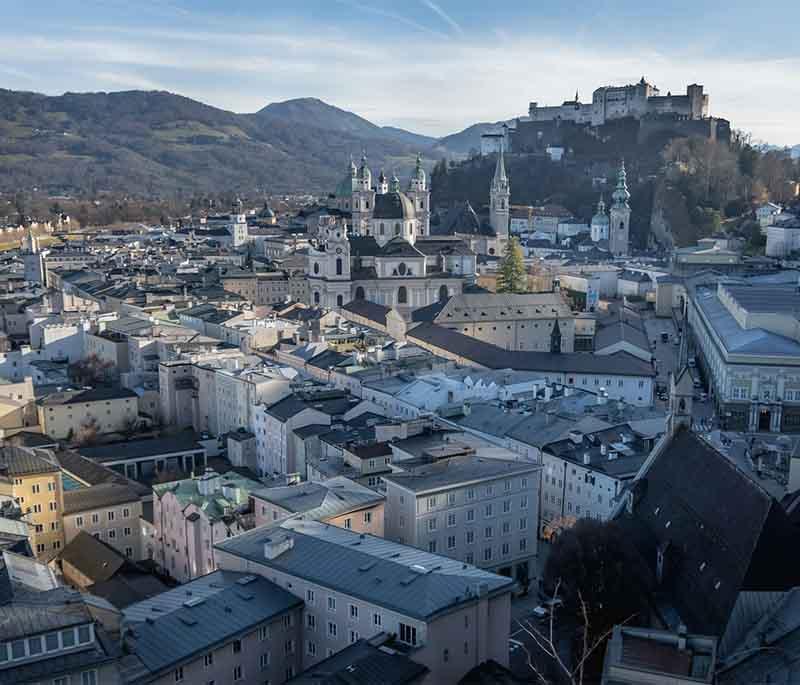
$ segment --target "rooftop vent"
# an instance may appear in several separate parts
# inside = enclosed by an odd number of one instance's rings
[[[583,464],[588,466],[591,462],[591,456],[589,452],[585,452],[583,455]]]
[[[287,536],[280,539],[267,538],[264,543],[264,555],[266,560],[272,560],[278,557],[285,552],[293,548],[294,540],[291,536]]]
[[[197,606],[201,604],[205,601],[203,597],[194,597],[185,601],[182,606],[190,608]]]
[[[257,579],[257,577],[253,575],[247,575],[237,580],[236,583],[239,585],[245,585],[249,584],[253,582]]]

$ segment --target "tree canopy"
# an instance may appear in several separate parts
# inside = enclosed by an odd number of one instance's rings
[[[497,281],[497,293],[522,293],[527,292],[527,274],[525,269],[523,253],[519,242],[516,237],[512,237],[507,241],[505,253],[500,265]]]

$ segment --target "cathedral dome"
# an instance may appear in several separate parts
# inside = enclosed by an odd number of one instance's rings
[[[337,186],[335,192],[335,197],[339,198],[350,197],[352,194],[353,184],[351,176],[347,174],[340,182]]]
[[[414,219],[416,215],[413,202],[403,192],[391,192],[381,195],[376,195],[373,215],[373,219],[401,220]]]

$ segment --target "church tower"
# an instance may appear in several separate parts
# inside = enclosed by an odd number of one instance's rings
[[[388,193],[389,188],[387,179],[383,170],[381,170],[378,179],[376,186],[376,194],[381,195]]]
[[[375,193],[372,187],[372,177],[371,172],[367,164],[366,153],[361,157],[361,164],[357,170],[356,177],[353,184],[354,188],[352,195],[352,218],[353,232],[357,235],[365,235],[366,228],[371,217],[374,207],[374,199]]]
[[[606,206],[602,194],[597,206],[597,210],[591,221],[591,240],[596,243],[602,241],[607,241],[609,238],[609,218],[606,210]]]
[[[490,189],[490,224],[500,242],[507,240],[509,236],[510,211],[509,207],[510,195],[510,187],[505,168],[503,152],[501,147],[498,157],[494,176]]]
[[[418,228],[420,235],[430,235],[430,192],[427,186],[427,182],[426,173],[422,166],[422,158],[418,153],[415,168],[413,172],[409,183],[407,195],[413,202],[418,223]]]
[[[613,256],[627,256],[629,251],[629,230],[631,211],[629,203],[630,193],[627,186],[625,166],[623,160],[618,175],[617,184],[612,196],[613,202],[610,211],[609,249]]]
[[[693,382],[687,366],[676,373],[670,373],[670,389],[668,423],[667,430],[672,434],[676,432],[680,426],[692,427],[692,410],[694,391]]]
[[[350,301],[351,275],[350,243],[346,231],[346,223],[342,221],[334,221],[326,229],[324,249],[325,257],[325,277],[323,306],[332,307],[340,307]]]

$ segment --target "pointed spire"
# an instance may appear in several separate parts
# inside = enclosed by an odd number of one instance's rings
[[[393,193],[400,193],[400,182],[396,175],[394,172],[390,184],[390,191]]]
[[[630,193],[627,186],[627,176],[623,158],[618,174],[617,184],[612,196],[615,205],[627,205],[630,198]]]
[[[575,97],[575,103],[578,103],[579,101],[579,93],[577,89],[576,88]]]
[[[501,182],[507,182],[507,178],[505,166],[504,161],[503,146],[501,144],[498,155],[494,177],[493,181],[496,186]]]

